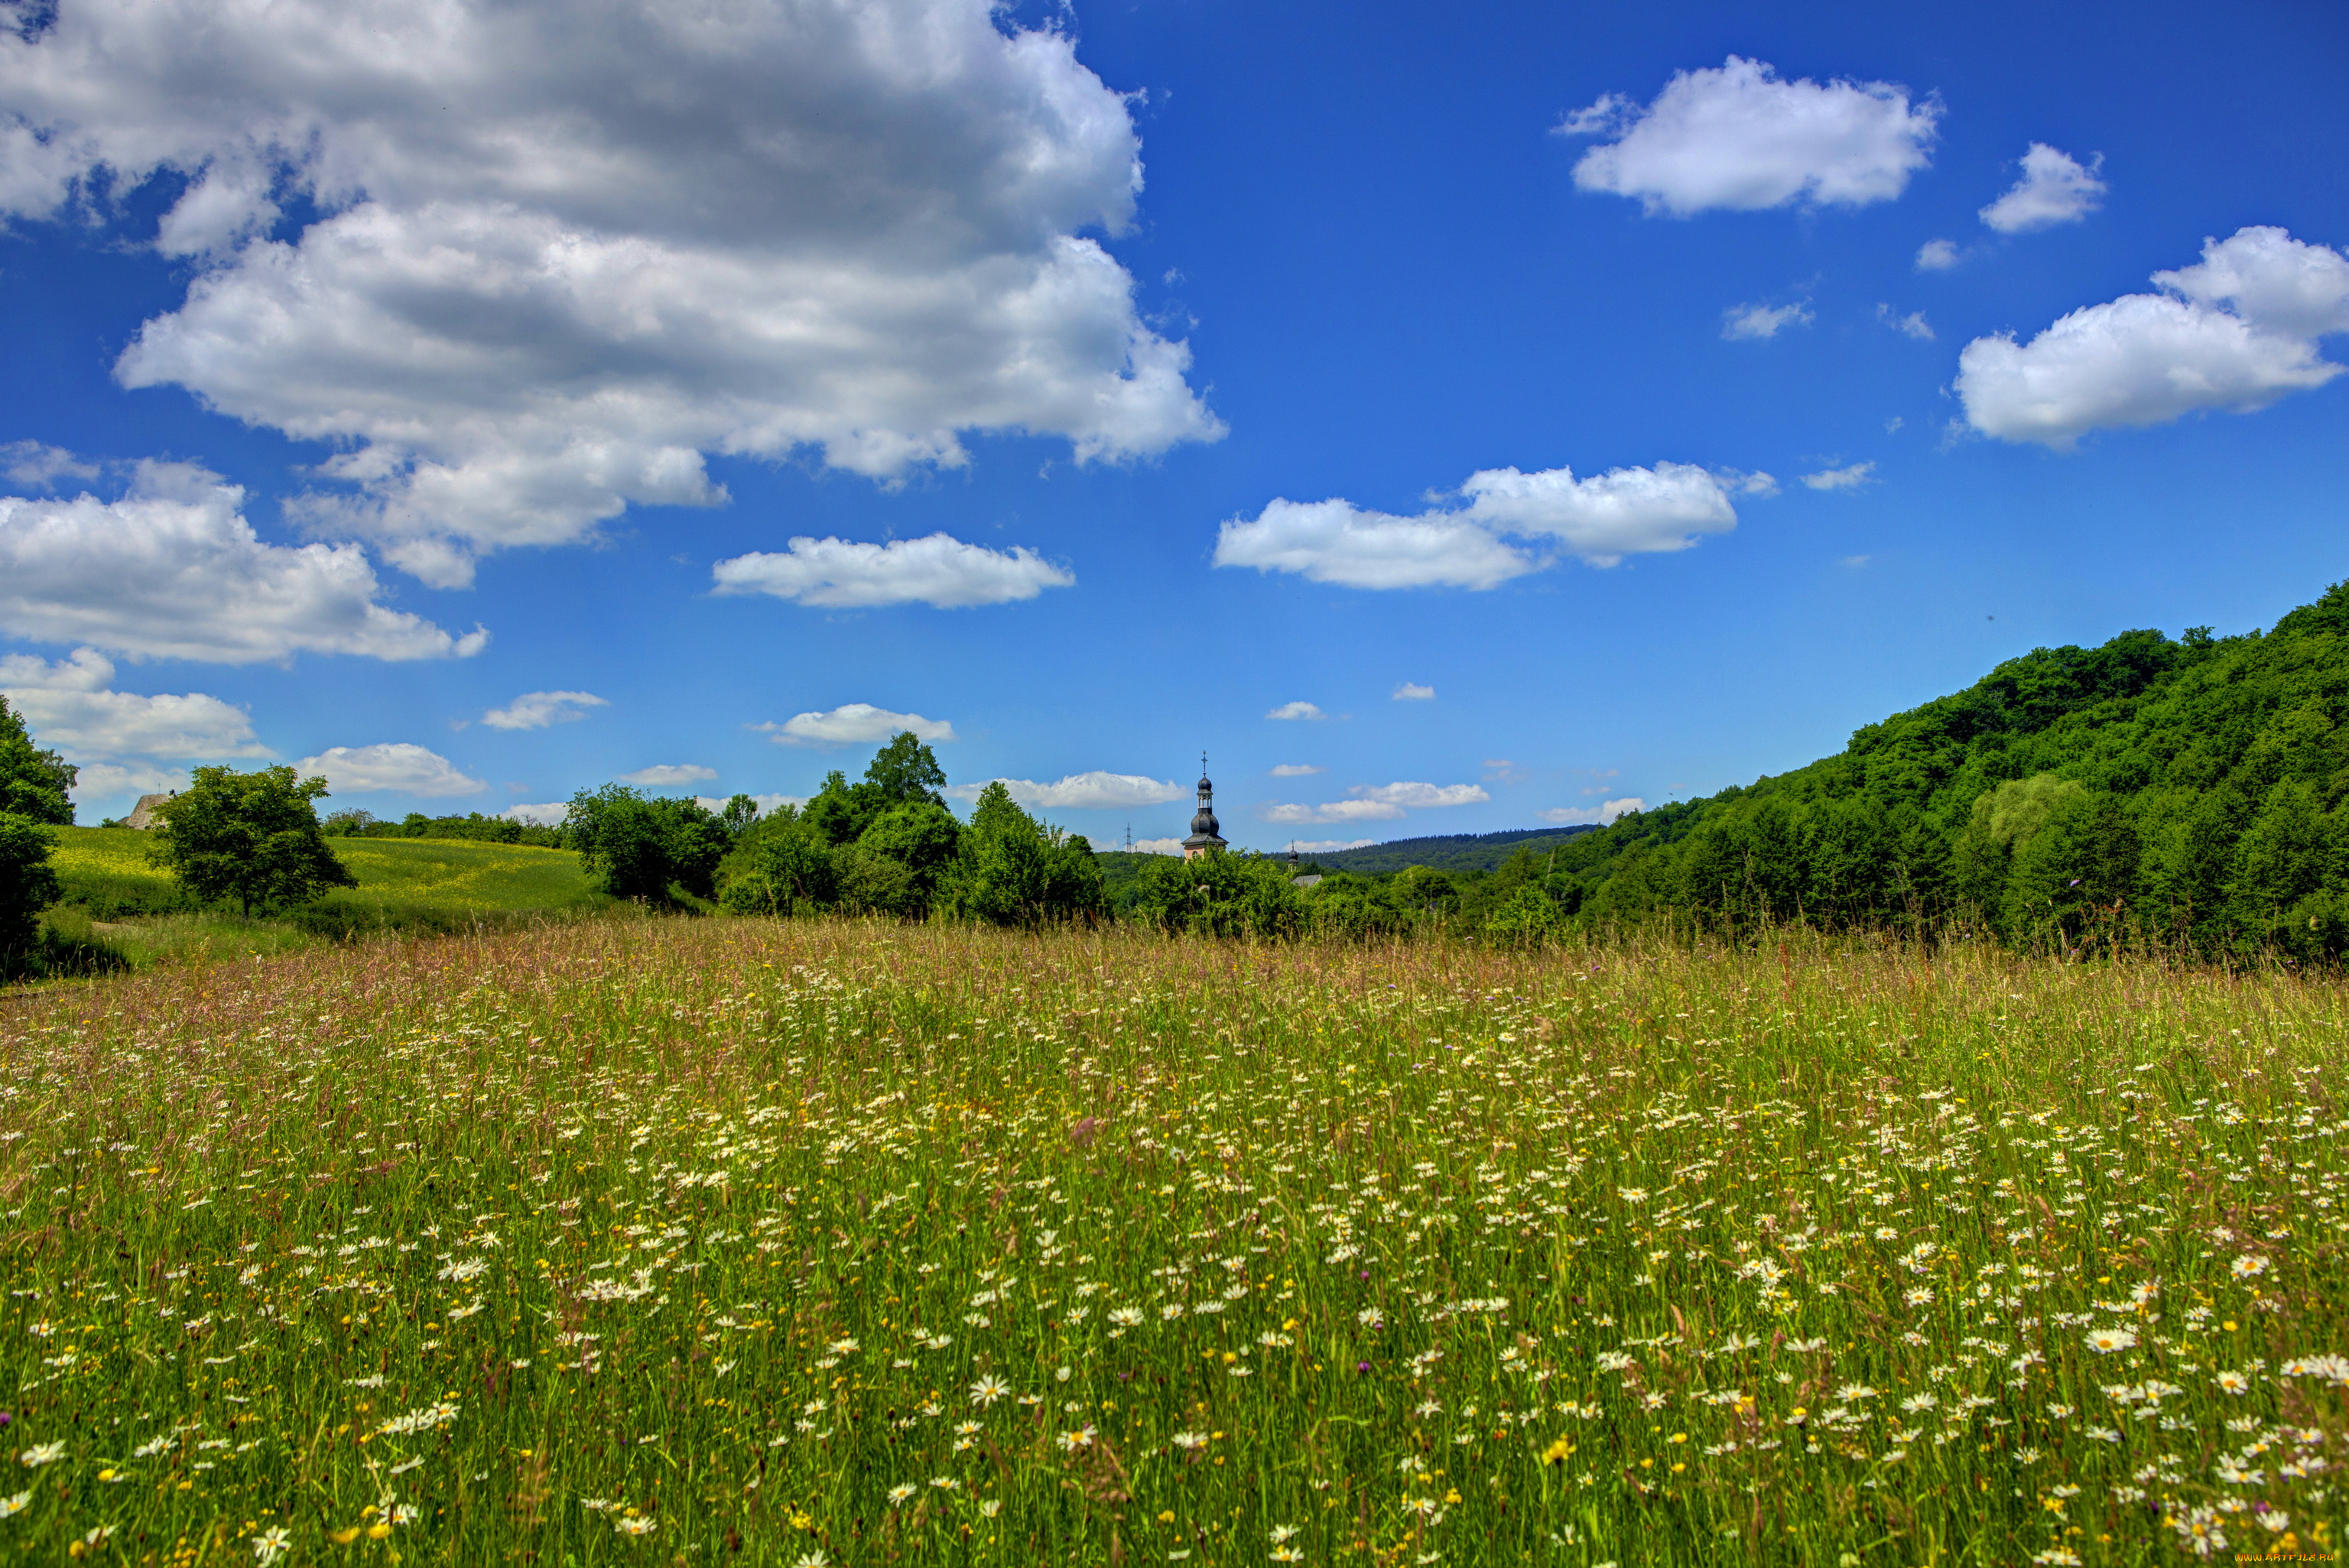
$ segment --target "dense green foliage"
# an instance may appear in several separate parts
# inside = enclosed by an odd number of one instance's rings
[[[256,909],[305,904],[329,888],[356,886],[356,880],[326,844],[314,803],[328,792],[324,778],[298,779],[293,768],[280,765],[244,774],[225,767],[198,768],[190,785],[158,810],[149,853],[201,902],[233,900],[248,919]]]
[[[2338,585],[2268,632],[2220,639],[2198,627],[2176,641],[2157,631],[2127,631],[2098,648],[2045,648],[2003,664],[1972,687],[1859,729],[1843,753],[1752,786],[1628,817],[1563,849],[1557,861],[1588,896],[1585,920],[1614,923],[1669,913],[1718,927],[1757,920],[1802,920],[1829,926],[1966,921],[2019,944],[2066,946],[2136,938],[2183,943],[2204,952],[2275,950],[2299,957],[2338,957],[2349,945],[2349,820],[2340,810],[2349,775],[2349,584]]]
[[[1542,854],[1595,829],[1589,826],[1514,830],[1478,834],[1433,835],[1390,841],[1352,849],[1318,851],[1312,858],[1319,868],[1367,875],[1396,872],[1415,865],[1456,873],[1495,871],[1512,855],[1521,852]]]
[[[37,937],[40,912],[57,899],[58,882],[47,862],[54,840],[50,826],[71,824],[74,813],[67,793],[75,781],[77,770],[52,751],[37,749],[19,717],[0,696],[0,975],[15,971]]]
[[[998,782],[982,790],[969,825],[959,823],[944,803],[945,777],[929,748],[906,732],[876,754],[862,780],[853,783],[836,769],[803,809],[781,808],[745,826],[718,873],[720,901],[736,913],[781,914],[825,910],[917,918],[929,914],[1020,927],[1105,914],[1102,879],[1088,841],[1050,828],[1028,815]]]
[[[602,890],[613,897],[664,905],[674,901],[678,891],[705,901],[715,896],[716,870],[733,844],[723,820],[690,798],[647,798],[627,786],[615,783],[574,795],[563,826],[564,836]]]
[[[510,818],[486,816],[478,812],[434,817],[413,811],[396,822],[378,818],[364,810],[353,809],[334,812],[326,819],[322,829],[329,837],[425,839],[472,841],[554,848],[566,847],[562,828],[521,822]]]
[[[1306,896],[1296,889],[1284,861],[1246,854],[1211,853],[1194,859],[1162,858],[1143,871],[1133,913],[1170,933],[1265,938],[1296,935],[1307,927]]]

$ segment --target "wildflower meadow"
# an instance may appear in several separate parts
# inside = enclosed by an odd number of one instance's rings
[[[1517,954],[1464,944],[1290,946],[846,922],[618,918],[430,942],[381,942],[57,986],[0,1000],[0,1557],[147,1563],[2124,1563],[2333,1555],[2349,1520],[2337,1482],[2349,1389],[2342,985],[2333,979],[1793,937],[1728,950],[1632,942]]]

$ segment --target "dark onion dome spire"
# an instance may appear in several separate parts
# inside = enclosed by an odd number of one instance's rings
[[[1182,846],[1186,859],[1226,848],[1226,841],[1220,836],[1219,824],[1212,808],[1213,784],[1206,773],[1206,757],[1202,753],[1202,774],[1197,786],[1197,810],[1191,822],[1191,836],[1185,840]]]

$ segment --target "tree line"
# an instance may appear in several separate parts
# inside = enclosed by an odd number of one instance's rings
[[[929,747],[904,733],[881,748],[858,781],[834,770],[812,799],[763,813],[744,795],[718,809],[610,784],[574,795],[559,827],[539,828],[476,815],[379,821],[360,811],[316,817],[326,785],[281,767],[247,774],[209,768],[160,811],[153,851],[194,894],[253,913],[300,903],[350,880],[326,841],[331,835],[473,838],[571,848],[609,894],[647,903],[769,916],[836,913],[1029,926],[1121,918],[1202,935],[1394,937],[1434,930],[1521,944],[1659,922],[1723,936],[1784,923],[1977,934],[2018,945],[2075,952],[2140,941],[2201,952],[2335,961],[2349,954],[2349,583],[2260,634],[2126,632],[2097,648],[2043,648],[2001,665],[1975,686],[1858,729],[1843,751],[1792,772],[1646,811],[1483,872],[1329,873],[1307,887],[1282,861],[1237,852],[1119,867],[1115,894],[1089,841],[1030,816],[998,782],[982,791],[967,823],[946,808],[944,774]],[[74,771],[0,701],[0,956],[36,946],[39,912],[60,894],[47,855],[55,826],[70,824]]]

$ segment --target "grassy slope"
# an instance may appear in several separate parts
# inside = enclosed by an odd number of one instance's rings
[[[167,872],[147,861],[150,836],[129,829],[60,828],[52,861],[65,887],[65,903],[49,917],[51,929],[74,937],[94,937],[123,951],[135,963],[201,948],[210,956],[281,951],[318,938],[375,929],[439,932],[536,912],[564,913],[598,907],[610,902],[593,888],[572,851],[466,841],[336,839],[328,841],[360,885],[334,891],[292,918],[251,922],[194,906]]]
[[[2344,1347],[2349,1122],[2328,1082],[2342,1062],[2343,988],[2297,976],[2031,964],[1989,950],[1837,946],[1795,934],[1766,953],[1588,946],[1531,958],[1454,946],[1288,948],[843,923],[614,920],[432,944],[336,947],[229,972],[179,970],[27,998],[2,1030],[0,1386],[11,1389],[15,1551],[43,1563],[111,1526],[105,1560],[253,1563],[278,1531],[295,1563],[808,1564],[1723,1564],[2168,1565],[2189,1545],[2332,1558],[2349,1513],[2332,1470],[2349,1429]]]

